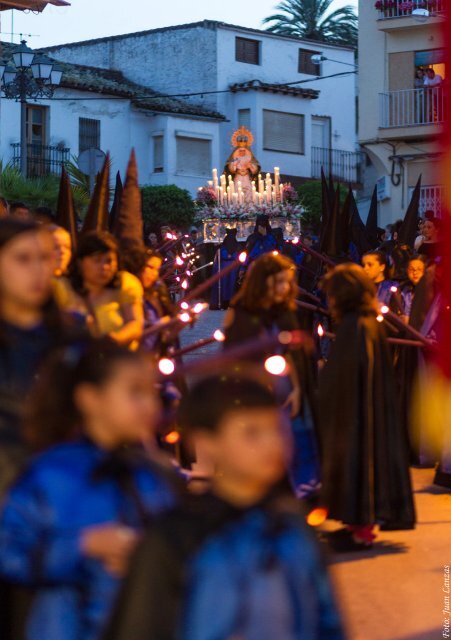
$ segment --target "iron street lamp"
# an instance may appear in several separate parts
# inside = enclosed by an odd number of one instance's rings
[[[27,99],[51,98],[61,81],[63,72],[61,66],[42,54],[35,54],[33,50],[28,47],[24,39],[20,45],[13,50],[11,59],[0,64],[0,87],[6,98],[19,101],[21,105],[20,154],[20,170],[23,176],[27,176],[27,125],[26,121],[27,111]]]
[[[352,67],[356,69],[358,68],[358,66],[354,64],[341,61],[333,59],[331,59],[321,54],[313,54],[310,59],[313,63],[317,65],[321,64],[321,62],[326,61],[334,62],[337,63]]]

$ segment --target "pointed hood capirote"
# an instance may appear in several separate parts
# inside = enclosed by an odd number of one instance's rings
[[[109,229],[112,234],[116,235],[117,228],[120,209],[123,190],[123,185],[119,170],[116,175],[115,188],[114,197],[109,217]]]
[[[366,229],[368,240],[370,244],[372,249],[376,248],[378,244],[378,210],[377,189],[377,185],[375,185],[373,192],[369,211],[366,223]]]
[[[82,228],[82,233],[93,231],[104,231],[108,230],[110,187],[109,181],[110,171],[110,158],[107,153],[102,170],[97,177],[95,187]]]
[[[398,233],[398,244],[406,244],[413,248],[418,232],[418,219],[421,189],[421,184],[422,176],[420,175],[416,184],[402,224]]]
[[[77,238],[78,234],[77,223],[77,219],[74,202],[72,187],[69,176],[64,166],[63,165],[61,173],[60,183],[56,214],[56,224],[62,227],[68,231],[71,237],[73,251],[77,246]]]
[[[139,185],[137,164],[135,151],[132,149],[127,169],[125,182],[121,199],[119,215],[117,221],[115,234],[120,246],[120,250],[125,252],[136,250],[144,250],[142,208],[142,199]]]

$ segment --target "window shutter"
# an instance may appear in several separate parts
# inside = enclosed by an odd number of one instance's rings
[[[154,173],[162,173],[164,170],[164,139],[162,135],[158,136],[154,136],[153,141],[153,169]]]
[[[304,153],[304,115],[264,110],[263,114],[264,118],[264,148],[269,150],[300,154]]]
[[[260,41],[244,38],[236,37],[236,61],[252,64],[259,65],[260,63]]]
[[[249,109],[239,109],[238,112],[238,127],[244,127],[248,129],[252,128],[251,127],[251,110]]]
[[[211,175],[211,141],[200,139],[184,137],[177,137],[176,141],[177,151],[177,173],[182,174],[202,177]]]

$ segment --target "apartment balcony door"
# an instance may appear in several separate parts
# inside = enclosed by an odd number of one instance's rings
[[[326,175],[331,173],[332,162],[331,141],[331,119],[328,117],[320,117],[314,116],[312,119],[312,138],[311,147],[315,154],[315,163],[320,164],[316,168],[320,171],[322,167]],[[318,174],[318,171],[313,172]]]

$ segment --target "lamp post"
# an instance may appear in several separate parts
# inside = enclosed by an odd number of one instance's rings
[[[27,46],[26,41],[22,40],[20,45],[13,50],[11,59],[7,63],[0,64],[0,87],[6,98],[20,102],[21,108],[20,143],[20,170],[23,176],[27,176],[27,99],[51,98],[56,88],[60,83],[62,76],[62,68],[44,55],[36,54]]]
[[[358,65],[351,63],[345,62],[338,60],[329,58],[321,54],[314,54],[310,58],[313,63],[317,65],[324,61],[328,61],[337,63],[352,67],[357,70],[358,66]]]

